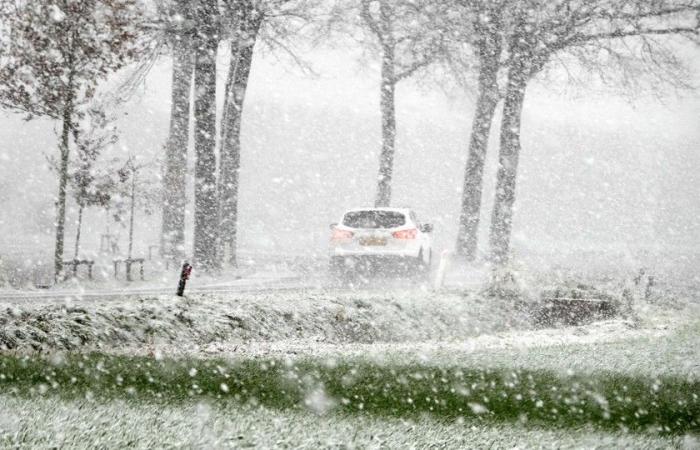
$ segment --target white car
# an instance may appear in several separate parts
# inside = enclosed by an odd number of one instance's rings
[[[337,274],[360,263],[381,264],[385,267],[393,265],[427,273],[430,266],[432,255],[431,241],[432,225],[420,223],[416,215],[412,210],[404,208],[359,208],[346,211],[339,222],[331,225],[330,254],[331,270]]]

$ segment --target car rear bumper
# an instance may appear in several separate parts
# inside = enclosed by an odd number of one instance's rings
[[[420,248],[403,248],[399,249],[395,248],[382,248],[369,250],[361,249],[346,249],[338,247],[331,249],[330,254],[331,257],[344,257],[367,258],[410,258],[417,258],[420,252]]]
[[[343,256],[331,256],[330,263],[332,267],[380,269],[391,268],[413,268],[417,260],[414,256],[394,255],[347,255]]]

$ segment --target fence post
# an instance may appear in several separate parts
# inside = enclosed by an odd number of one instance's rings
[[[190,276],[192,271],[192,266],[188,262],[184,262],[181,270],[179,282],[177,291],[177,295],[183,297],[186,283]]]

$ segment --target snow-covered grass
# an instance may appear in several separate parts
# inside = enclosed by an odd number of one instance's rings
[[[667,433],[700,432],[700,380],[667,376],[651,378],[629,376],[608,372],[580,375],[512,368],[486,369],[470,366],[450,365],[438,367],[413,363],[377,364],[360,359],[348,360],[321,359],[285,360],[258,359],[230,361],[214,359],[172,359],[92,354],[42,358],[0,357],[0,386],[4,392],[31,397],[53,395],[65,398],[156,400],[171,404],[198,399],[245,404],[259,404],[278,409],[308,409],[319,414],[334,412],[369,414],[382,417],[419,417],[423,415],[490,423],[527,423],[536,425],[569,428],[593,426],[599,429]]]
[[[119,297],[54,300],[48,299],[0,304],[0,348],[15,351],[91,350],[129,352],[159,351],[163,352],[214,353],[256,352],[281,346],[322,348],[326,345],[348,344],[348,351],[358,344],[392,343],[413,346],[456,345],[460,353],[468,352],[471,347],[488,345],[517,346],[522,344],[585,343],[664,334],[664,328],[675,328],[698,315],[700,302],[695,291],[670,292],[658,290],[661,295],[647,299],[637,297],[630,309],[623,307],[621,320],[605,322],[602,326],[570,328],[558,331],[536,330],[541,326],[533,319],[533,307],[538,299],[538,293],[517,293],[504,296],[477,290],[452,290],[433,292],[423,289],[352,290],[338,289],[288,289],[245,293],[191,294],[187,297],[126,295]]]
[[[21,443],[38,447],[56,438],[25,423],[30,414],[46,429],[61,429],[68,445],[109,443],[110,448],[128,440],[149,446],[239,446],[247,444],[263,446],[385,445],[391,447],[442,445],[449,447],[513,446],[574,447],[664,447],[697,444],[700,340],[698,288],[657,284],[651,297],[634,291],[631,304],[618,319],[544,330],[531,318],[532,304],[549,284],[543,282],[538,289],[532,284],[503,297],[488,291],[447,289],[442,291],[383,289],[292,289],[231,294],[115,298],[59,302],[9,303],[0,306],[0,345],[4,345],[5,382],[0,404],[17,412],[0,420],[0,447]],[[622,284],[612,280],[600,289],[619,294]],[[247,378],[235,370],[247,367],[256,376]],[[655,435],[660,430],[682,434],[672,438]],[[197,426],[204,431],[199,435],[180,431]],[[96,409],[97,417],[89,416],[82,408]],[[358,370],[365,378],[343,376]],[[282,376],[289,371],[297,372],[297,379]],[[459,373],[473,382],[452,379]],[[81,354],[98,351],[83,361]],[[358,402],[354,395],[370,400]]]
[[[612,370],[629,373],[656,374],[687,374],[697,370],[700,305],[695,291],[668,293],[646,300],[638,298],[632,310],[625,311],[622,318],[564,328],[539,329],[531,315],[532,297],[502,298],[478,291],[360,290],[291,289],[233,294],[146,297],[126,296],[120,299],[55,302],[50,300],[0,305],[0,347],[13,352],[94,351],[128,354],[156,354],[194,356],[243,357],[290,357],[363,356],[375,360],[388,359],[447,364],[453,362],[578,371]]]
[[[312,343],[302,340],[263,342],[251,342],[244,346],[232,346],[222,343],[206,346],[196,352],[182,352],[170,347],[162,347],[158,350],[163,354],[214,355],[229,358],[253,358],[257,357],[280,358],[363,358],[379,364],[408,363],[422,364],[441,367],[456,364],[461,366],[500,369],[548,370],[562,374],[586,374],[604,371],[643,377],[673,376],[697,379],[700,375],[700,318],[673,329],[667,325],[644,326],[632,321],[617,319],[575,327],[551,329],[506,331],[472,337],[459,341],[404,342],[378,343]]]
[[[197,401],[175,406],[149,402],[139,403],[118,400],[103,402],[84,399],[64,400],[54,397],[38,397],[29,402],[21,398],[2,395],[0,399],[0,447],[7,448],[223,448],[296,448],[304,449],[395,448],[542,448],[550,449],[607,448],[698,448],[698,436],[665,436],[596,431],[586,427],[579,429],[545,429],[519,424],[494,425],[464,422],[460,420],[437,420],[427,417],[411,419],[334,414],[321,416],[305,411],[278,411],[264,408]]]
[[[531,319],[521,302],[487,297],[473,293],[433,293],[422,291],[397,291],[293,290],[234,294],[202,295],[194,294],[185,299],[174,296],[146,297],[54,303],[44,301],[8,304],[0,309],[0,346],[13,350],[60,350],[115,349],[175,346],[180,350],[195,349],[218,343],[243,346],[250,342],[302,339],[312,342],[352,343],[361,342],[390,342],[463,339],[484,333],[533,327]]]

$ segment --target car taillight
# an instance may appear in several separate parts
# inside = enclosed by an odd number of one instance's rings
[[[417,235],[417,229],[406,229],[408,230],[403,230],[397,231],[392,233],[392,236],[397,239],[415,239]]]
[[[334,228],[333,231],[331,238],[332,241],[347,241],[352,239],[353,235],[351,231]]]

